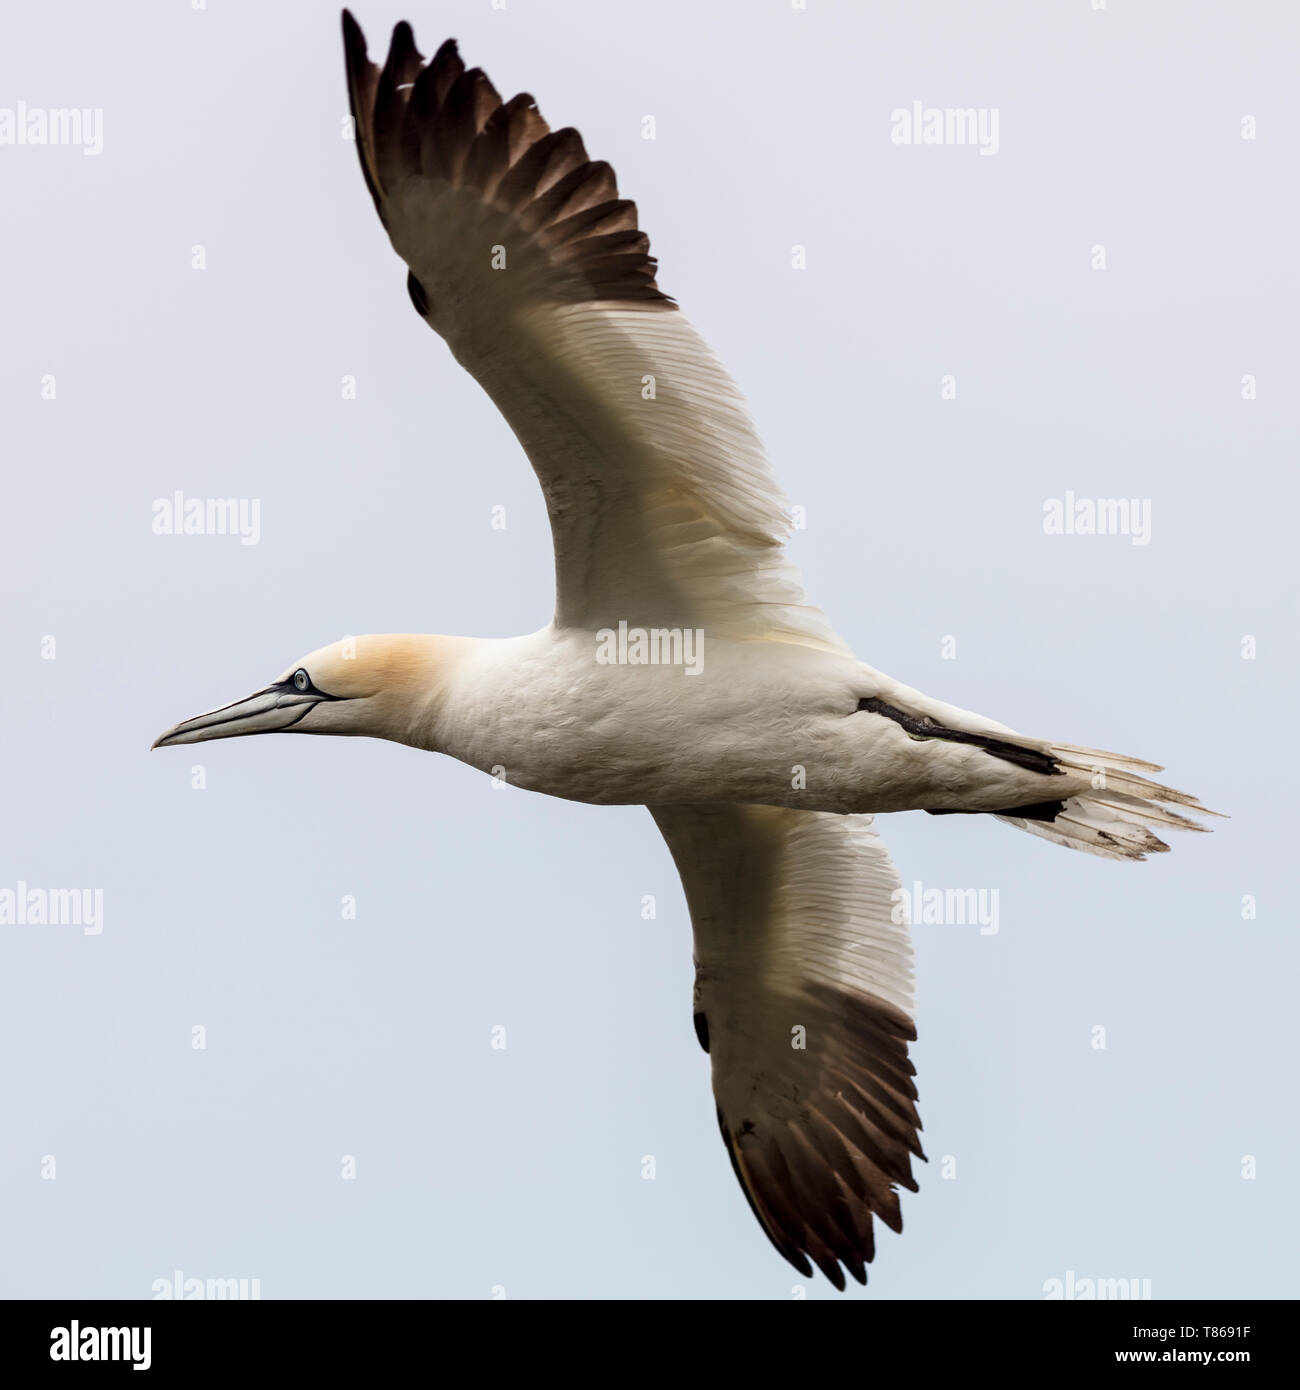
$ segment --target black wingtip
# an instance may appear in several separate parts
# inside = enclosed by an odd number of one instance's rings
[[[407,287],[408,293],[415,308],[421,317],[428,317],[429,311],[429,303],[427,295],[423,287],[413,273],[409,271],[407,279]]]
[[[363,60],[367,55],[366,41],[362,30],[350,10],[344,8],[341,15],[342,29],[345,45],[349,52],[358,51]]]
[[[818,1266],[825,1275],[839,1292],[844,1292],[846,1288],[846,1282],[843,1270],[836,1260],[830,1256],[817,1261]]]
[[[395,26],[392,35],[387,66],[393,68],[413,57],[418,62],[423,62],[423,57],[417,49],[412,28],[408,21],[402,20]]]
[[[342,13],[342,28],[345,58],[345,66],[349,87],[349,95],[353,96],[361,76],[369,65],[368,46],[363,32],[351,12],[345,9]]]

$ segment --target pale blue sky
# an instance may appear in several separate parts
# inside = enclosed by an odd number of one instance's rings
[[[247,693],[323,642],[361,631],[525,632],[545,622],[551,606],[550,538],[536,482],[502,420],[413,312],[341,126],[347,103],[335,4],[51,3],[7,10],[0,33],[0,106],[102,108],[104,151],[1,146],[4,651],[0,884],[102,887],[105,929],[0,926],[0,1294],[147,1297],[160,1276],[258,1277],[264,1296],[787,1297],[803,1281],[767,1244],[730,1173],[691,1020],[690,928],[669,856],[643,809],[595,809],[502,790],[454,762],[367,740],[259,738],[147,753],[169,723]],[[657,0],[657,4],[360,2],[372,56],[404,16],[426,54],[450,34],[506,95],[531,89],[552,125],[575,124],[639,204],[662,275],[745,389],[785,487],[809,518],[793,545],[813,595],[862,658],[925,691],[1034,733],[1148,757],[1232,819],[1143,866],[1090,860],[974,817],[881,818],[904,882],[999,891],[999,928],[918,926],[918,1082],[927,1154],[900,1238],[881,1230],[866,1297],[1038,1297],[1053,1277],[1150,1278],[1155,1297],[1294,1296],[1295,1193],[1294,618],[1300,20],[1285,3],[858,4]],[[152,502],[176,492],[261,499],[261,541],[152,535]],[[891,145],[891,112],[913,104],[998,109],[999,152]],[[1153,539],[1045,536],[1043,502],[1066,495],[1149,499]]]

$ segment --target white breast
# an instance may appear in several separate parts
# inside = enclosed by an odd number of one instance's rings
[[[523,638],[479,642],[461,668],[429,731],[428,746],[517,785],[560,797],[604,804],[733,799],[784,802],[802,757],[824,765],[843,758],[826,743],[853,707],[861,666],[849,658],[778,642],[737,642],[706,638],[699,649],[662,642],[649,652],[691,654],[694,664],[647,662],[630,635],[623,644],[592,632],[548,628]]]

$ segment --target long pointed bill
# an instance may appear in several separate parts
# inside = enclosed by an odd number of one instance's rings
[[[178,723],[157,738],[151,748],[178,745],[229,737],[287,730],[295,725],[317,704],[326,697],[315,691],[300,692],[273,685],[245,699]]]

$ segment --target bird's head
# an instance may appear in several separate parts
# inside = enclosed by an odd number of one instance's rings
[[[343,639],[293,662],[276,680],[242,699],[175,724],[151,745],[156,748],[252,734],[283,732],[381,737],[401,742],[419,742],[455,648],[455,639],[404,635],[375,635]]]

